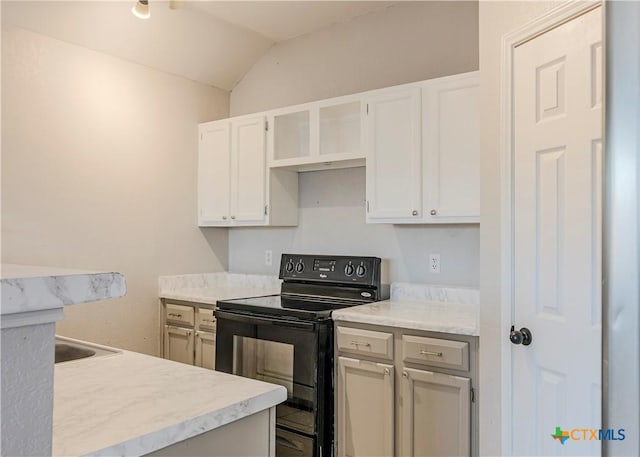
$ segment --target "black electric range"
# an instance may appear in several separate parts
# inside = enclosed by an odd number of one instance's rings
[[[388,298],[388,286],[381,284],[381,259],[374,257],[282,254],[279,277],[283,280],[281,294],[220,301],[217,303],[216,370],[253,378],[282,385],[287,389],[288,399],[276,409],[276,456],[298,455],[316,457],[333,455],[333,325],[331,314],[334,310],[372,302]]]

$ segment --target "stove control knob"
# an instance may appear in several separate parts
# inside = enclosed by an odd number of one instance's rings
[[[295,267],[296,272],[298,273],[302,273],[304,269],[304,264],[302,262],[298,262]]]
[[[344,272],[347,277],[352,276],[354,272],[354,268],[352,264],[347,264],[345,267]]]
[[[294,265],[292,261],[290,259],[285,265],[286,272],[291,273],[294,269]]]
[[[364,265],[358,265],[356,269],[356,273],[358,277],[361,277],[365,275],[366,273],[366,269]]]

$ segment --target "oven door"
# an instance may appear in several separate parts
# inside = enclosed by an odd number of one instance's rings
[[[276,425],[314,436],[317,432],[314,412],[316,408],[316,370],[318,358],[318,339],[317,324],[313,323],[280,319],[276,316],[258,316],[218,310],[216,314],[217,323],[216,346],[216,370],[284,386],[287,390],[287,400],[276,407]]]

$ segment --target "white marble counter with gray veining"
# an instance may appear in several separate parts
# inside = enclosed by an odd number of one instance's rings
[[[218,273],[196,274],[169,276],[160,276],[159,281],[159,297],[167,299],[180,300],[199,303],[214,304],[219,300],[250,297],[266,295],[280,294],[281,280],[274,276],[243,274],[220,272]]]
[[[117,455],[142,455],[165,447],[275,406],[286,399],[286,391],[283,387],[128,351],[115,354],[57,364],[55,370],[53,425],[53,455],[75,456],[91,454],[96,456]]]
[[[77,270],[72,269],[38,266],[11,264],[2,264],[0,284],[1,288],[2,315],[48,310],[76,304],[102,300],[124,296],[126,289],[125,279],[120,273]]]
[[[391,299],[364,305],[341,309],[333,312],[331,316],[334,320],[419,330],[475,336],[479,336],[479,294],[477,289],[445,286],[438,286],[402,283],[392,283],[391,288]]]

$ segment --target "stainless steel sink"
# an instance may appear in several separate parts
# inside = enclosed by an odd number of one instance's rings
[[[118,354],[121,352],[110,348],[95,344],[64,337],[56,336],[55,345],[55,364],[90,358]]]
[[[59,363],[93,356],[97,353],[93,350],[84,348],[64,343],[55,343],[55,363]]]

